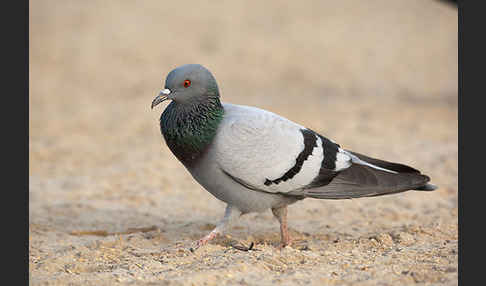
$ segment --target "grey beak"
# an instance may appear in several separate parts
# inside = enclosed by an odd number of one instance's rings
[[[152,109],[157,105],[166,100],[169,99],[168,95],[172,92],[168,89],[164,89],[162,90],[161,90],[156,98],[152,101],[151,108]]]

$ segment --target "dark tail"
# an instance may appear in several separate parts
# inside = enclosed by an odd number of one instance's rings
[[[430,178],[414,168],[401,164],[389,162],[373,158],[355,152],[347,151],[362,160],[371,165],[366,165],[355,163],[335,176],[329,184],[316,188],[304,190],[305,196],[309,197],[327,199],[339,199],[378,196],[402,192],[410,190],[427,191],[432,191],[438,188],[429,183]],[[373,165],[379,167],[374,169]],[[387,169],[382,170],[378,168]],[[394,171],[389,172],[385,170]]]
[[[373,158],[354,152],[348,150],[350,153],[356,156],[360,159],[377,166],[400,173],[413,173],[420,174],[420,171],[413,168],[409,166],[398,163],[394,163],[381,160]],[[437,189],[438,187],[432,184],[428,183],[425,184],[425,185],[415,189],[413,190],[424,191],[432,191]]]
[[[414,190],[423,191],[433,191],[437,189],[438,187],[438,186],[428,183],[427,184],[423,186],[416,189]]]

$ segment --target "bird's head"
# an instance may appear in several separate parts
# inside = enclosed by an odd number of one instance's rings
[[[166,77],[164,89],[163,88],[152,102],[151,107],[152,108],[164,101],[169,99],[181,104],[195,104],[206,101],[210,98],[219,98],[219,90],[215,79],[208,69],[198,64],[186,64],[178,67],[171,71]]]

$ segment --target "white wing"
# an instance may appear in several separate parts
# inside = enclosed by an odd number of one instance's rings
[[[284,193],[301,189],[313,182],[320,174],[325,160],[324,155],[330,152],[323,152],[323,142],[333,144],[328,140],[308,129],[271,112],[252,107],[229,104],[224,104],[225,112],[224,118],[214,142],[213,154],[221,169],[228,175],[247,187],[273,193],[280,192]],[[351,165],[351,157],[339,148],[334,150],[334,154],[330,150],[334,166],[330,171],[337,171],[347,168]]]

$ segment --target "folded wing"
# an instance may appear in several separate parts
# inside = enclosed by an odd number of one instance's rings
[[[273,193],[280,193],[292,196],[337,199],[380,195],[414,189],[423,190],[434,189],[428,184],[429,178],[413,168],[402,164],[388,162],[343,149],[336,143],[313,131],[268,111],[256,108],[229,104],[224,104],[225,117],[214,143],[216,159],[222,171],[235,181],[249,189]]]

